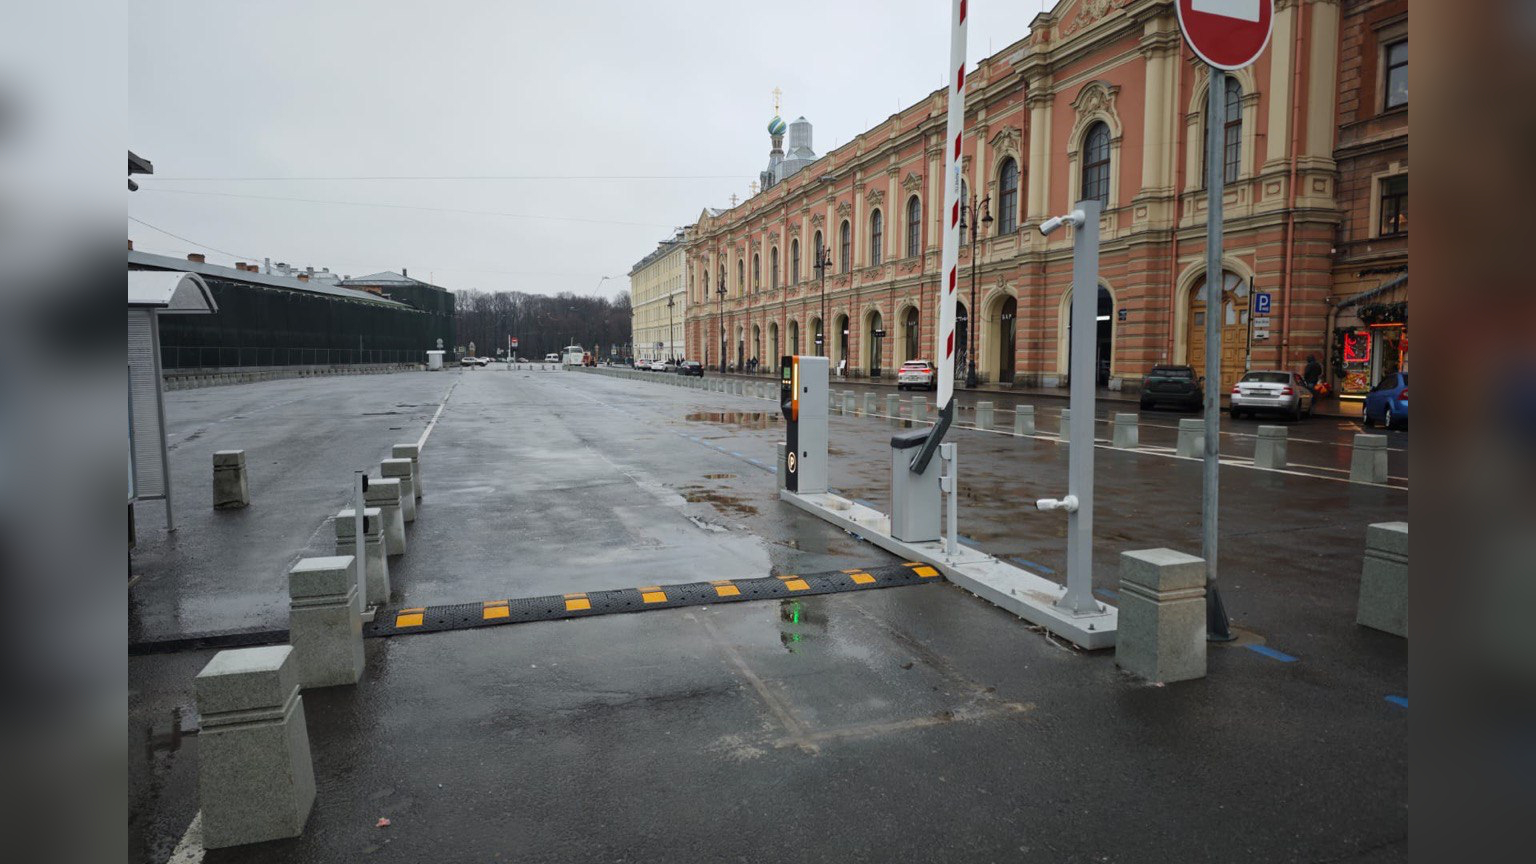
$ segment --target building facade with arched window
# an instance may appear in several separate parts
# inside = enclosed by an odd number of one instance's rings
[[[1203,316],[1206,190],[1201,169],[1208,74],[1179,36],[1173,0],[1064,0],[1035,18],[1030,32],[968,72],[961,182],[987,203],[995,221],[981,229],[976,265],[976,308],[967,310],[967,343],[983,381],[1062,387],[1067,381],[1065,303],[1071,281],[1071,231],[1043,238],[1037,225],[1087,196],[1101,201],[1101,304],[1108,303],[1095,374],[1113,387],[1134,388],[1151,365],[1199,359],[1191,334]],[[1240,348],[1223,369],[1224,380],[1248,368],[1299,368],[1308,354],[1332,357],[1341,282],[1357,295],[1393,277],[1368,277],[1370,240],[1403,249],[1383,266],[1406,268],[1406,0],[1295,0],[1275,4],[1273,40],[1254,64],[1231,75],[1226,97],[1230,116],[1223,130],[1226,275],[1242,282],[1241,301],[1268,293],[1272,310],[1266,327],[1255,326],[1245,305]],[[689,356],[706,353],[710,334],[756,326],[798,336],[802,353],[818,350],[810,338],[824,319],[833,368],[855,377],[893,369],[904,359],[936,358],[946,94],[941,88],[733,208],[702,212],[688,242],[689,265],[698,280],[724,262],[790,248],[790,273],[758,293],[736,294],[689,310]],[[1333,249],[1342,223],[1359,240],[1352,263],[1342,268]],[[1368,149],[1379,129],[1401,144],[1400,159],[1378,160]],[[1375,62],[1355,55],[1359,32],[1383,34]],[[959,290],[970,307],[970,244],[961,253]],[[826,238],[833,261],[824,278],[814,265],[818,238]]]

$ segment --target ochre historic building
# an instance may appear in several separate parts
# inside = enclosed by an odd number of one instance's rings
[[[968,77],[964,171],[968,223],[980,228],[962,250],[958,339],[982,380],[1060,386],[1067,381],[1071,264],[1069,231],[1044,239],[1035,226],[1086,197],[1103,201],[1097,376],[1112,386],[1132,386],[1156,362],[1203,364],[1205,213],[1202,148],[1208,73],[1181,41],[1172,0],[1065,0],[1036,18],[1029,36],[986,59]],[[940,90],[728,210],[705,209],[688,237],[687,353],[711,366],[772,368],[781,353],[817,353],[821,333],[834,367],[849,376],[888,375],[906,359],[934,357],[946,92]],[[1363,291],[1359,266],[1337,264],[1340,229],[1361,190],[1358,178],[1341,179],[1337,151],[1341,111],[1341,24],[1363,18],[1390,19],[1389,3],[1277,0],[1272,41],[1257,63],[1230,76],[1224,155],[1225,236],[1223,381],[1247,368],[1299,368],[1307,355],[1330,356],[1343,290]],[[1268,322],[1250,316],[1254,291],[1271,295]],[[1402,107],[1402,171],[1406,170],[1406,105]]]

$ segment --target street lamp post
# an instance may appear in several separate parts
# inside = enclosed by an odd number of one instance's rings
[[[725,322],[723,316],[723,302],[726,292],[725,280],[721,278],[716,290],[718,301],[718,314],[720,330],[720,342],[721,350],[719,371],[724,375],[727,371],[727,335]]]
[[[825,281],[826,273],[832,264],[832,257],[825,241],[813,253],[815,259],[814,266],[818,273],[820,284],[820,315],[817,334],[813,334],[817,342],[818,356],[828,356],[825,351],[824,338],[826,327],[826,302]]]
[[[675,360],[676,358],[672,356],[675,352],[675,335],[673,323],[673,309],[675,304],[673,295],[669,294],[668,298],[667,307],[669,311],[669,337],[667,351],[669,360]]]
[[[975,388],[978,384],[975,357],[976,335],[974,331],[977,313],[976,305],[978,224],[990,225],[994,220],[989,211],[990,196],[984,198],[980,203],[980,218],[976,217],[977,207],[974,194],[969,205],[962,204],[960,228],[962,233],[967,229],[967,215],[969,210],[970,248],[972,261],[970,303],[967,313],[966,355],[967,359],[966,388]]]

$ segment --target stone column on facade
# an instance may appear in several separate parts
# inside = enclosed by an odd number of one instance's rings
[[[1269,52],[1270,62],[1270,76],[1266,96],[1268,104],[1267,141],[1265,165],[1282,165],[1287,161],[1291,135],[1292,44],[1296,36],[1296,24],[1299,13],[1299,3],[1294,0],[1283,0],[1275,5],[1272,21],[1272,34]]]
[[[1029,83],[1030,95],[1027,100],[1030,111],[1029,150],[1029,179],[1027,184],[1028,210],[1026,221],[1035,224],[1048,218],[1049,204],[1051,113],[1054,94],[1042,91],[1047,85],[1038,79]]]
[[[1307,98],[1305,103],[1306,133],[1303,155],[1310,158],[1324,160],[1331,168],[1336,128],[1338,31],[1340,14],[1337,0],[1320,0],[1311,4],[1310,49]]]

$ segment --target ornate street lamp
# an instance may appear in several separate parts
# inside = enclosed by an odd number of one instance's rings
[[[718,297],[718,314],[720,330],[720,342],[721,350],[719,371],[724,375],[727,371],[727,336],[726,327],[723,316],[723,301],[727,290],[724,277],[719,280],[716,293]]]
[[[674,319],[673,309],[675,304],[673,295],[669,294],[668,301],[666,305],[669,311],[669,338],[667,350],[669,360],[676,360],[675,353],[675,332],[673,323]]]
[[[832,258],[827,245],[824,241],[819,248],[812,252],[815,260],[813,265],[817,272],[820,282],[821,306],[818,330],[814,335],[817,345],[818,355],[825,356],[824,336],[826,328],[826,302],[825,281],[827,270],[832,266]]]
[[[975,357],[977,308],[976,304],[978,223],[989,226],[994,220],[989,211],[990,196],[984,198],[980,204],[980,220],[975,218],[976,206],[974,193],[969,205],[962,205],[960,228],[963,237],[968,226],[970,230],[970,241],[972,265],[970,306],[967,310],[966,343],[965,349],[967,360],[966,388],[975,388],[978,384]],[[967,225],[968,211],[971,217]]]

